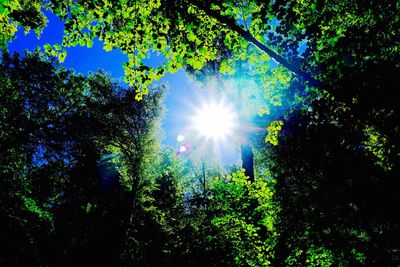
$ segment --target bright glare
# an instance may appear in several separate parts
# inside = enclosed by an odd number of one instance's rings
[[[226,138],[226,136],[232,134],[235,123],[235,117],[232,111],[221,102],[219,103],[212,102],[209,104],[205,104],[197,113],[193,120],[193,128],[198,131],[200,135],[204,136],[208,139],[212,138],[215,141]]]
[[[184,152],[188,151],[187,150],[186,146],[182,145],[183,146],[180,146],[179,152],[183,153]]]
[[[185,139],[184,135],[180,134],[177,136],[177,141],[180,142],[184,141]]]

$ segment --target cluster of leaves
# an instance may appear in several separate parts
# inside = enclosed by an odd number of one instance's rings
[[[221,246],[225,246],[229,245],[229,254],[234,261],[230,264],[237,266],[270,266],[271,262],[274,257],[274,246],[277,233],[274,226],[276,218],[276,208],[272,200],[272,186],[261,179],[257,179],[251,183],[244,174],[243,169],[225,177],[214,180],[211,190],[212,196],[211,204],[215,214],[211,221],[212,225],[217,231],[217,235],[208,237]]]
[[[136,86],[137,99],[141,99],[143,94],[147,94],[148,88],[152,81],[159,79],[166,72],[174,72],[180,68],[186,63],[197,69],[201,68],[207,60],[215,59],[216,49],[212,49],[214,41],[220,28],[210,19],[197,11],[193,6],[187,3],[186,9],[179,2],[161,1],[121,1],[115,2],[103,1],[96,3],[85,1],[68,2],[64,1],[51,1],[50,7],[53,12],[65,20],[65,33],[63,45],[67,46],[82,45],[91,46],[96,37],[104,42],[104,50],[109,51],[116,48],[120,48],[122,52],[128,55],[128,61],[124,66],[126,75],[125,80],[132,86]],[[150,52],[160,53],[167,61],[161,66],[154,68],[144,65],[143,60],[148,57]]]
[[[34,0],[25,0],[21,1],[15,0],[5,0],[0,3],[0,48],[3,49],[8,45],[6,44],[13,39],[19,25],[23,27],[26,33],[31,30],[35,30],[36,35],[39,36],[47,23],[47,19],[44,15],[41,10],[42,6],[42,1]]]

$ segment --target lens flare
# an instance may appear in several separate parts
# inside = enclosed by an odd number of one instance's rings
[[[177,137],[177,141],[180,142],[184,141],[185,140],[185,136],[181,134],[180,133]]]
[[[179,152],[182,153],[186,152],[187,151],[187,147],[183,145],[181,145],[179,149]]]

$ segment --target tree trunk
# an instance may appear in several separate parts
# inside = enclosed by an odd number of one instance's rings
[[[250,182],[254,182],[254,169],[253,154],[252,149],[249,144],[242,144],[241,147],[242,169],[243,167],[245,170],[245,175],[249,177],[249,180]]]
[[[240,76],[236,77],[237,95],[237,103],[238,117],[240,145],[241,150],[242,168],[245,169],[245,175],[249,177],[249,182],[254,182],[254,167],[253,152],[249,140],[249,135],[250,133],[248,129],[252,129],[248,126],[250,121],[246,118],[243,105],[244,98],[242,92],[242,86],[240,77],[242,72],[241,62],[239,62],[238,66],[238,70],[236,73]]]

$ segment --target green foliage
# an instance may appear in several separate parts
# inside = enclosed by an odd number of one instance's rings
[[[376,164],[386,170],[391,170],[392,166],[392,165],[388,160],[387,156],[388,152],[385,150],[389,149],[387,148],[388,142],[387,138],[378,132],[375,128],[370,126],[366,126],[364,130],[365,135],[368,139],[362,143],[365,145],[367,151],[371,152],[372,154],[376,156],[377,160]]]
[[[399,266],[399,223],[397,213],[400,152],[400,111],[396,98],[399,70],[399,1],[270,1],[121,1],[22,1],[8,0],[0,3],[0,47],[5,48],[14,37],[17,27],[23,26],[26,32],[33,28],[39,36],[47,21],[42,12],[45,7],[65,21],[63,45],[44,45],[46,56],[34,51],[23,58],[3,54],[0,72],[0,176],[0,218],[5,226],[2,230],[6,249],[0,260],[1,265],[26,265],[49,266],[69,265],[204,266],[266,266],[270,265],[309,266]],[[168,72],[172,73],[183,67],[198,76],[216,75],[216,80],[246,77],[254,82],[265,101],[259,106],[260,124],[267,125],[267,136],[257,146],[257,173],[269,175],[265,179],[274,183],[258,179],[251,184],[242,171],[214,180],[214,174],[194,160],[181,160],[169,149],[158,153],[159,145],[156,134],[163,88],[151,89],[151,83]],[[91,47],[96,37],[103,42],[105,50],[119,49],[129,57],[124,65],[125,79],[131,87],[127,90],[113,83],[102,72],[84,78],[60,67],[53,58],[65,59],[65,47],[78,45]],[[160,66],[150,67],[143,63],[153,51],[165,59]],[[306,83],[315,77],[324,84],[317,89]],[[195,190],[185,188],[191,181]]]
[[[365,254],[356,250],[354,247],[351,251],[351,252],[353,255],[353,256],[357,262],[361,264],[365,264],[366,260],[367,259]]]
[[[53,217],[53,215],[48,211],[37,205],[39,204],[33,199],[28,197],[22,196],[20,196],[22,200],[27,211],[31,212],[35,214],[41,219],[48,221],[52,225],[54,224]]]
[[[1,231],[6,246],[13,250],[14,244],[19,244],[15,251],[4,253],[10,255],[5,258],[1,257],[1,262],[9,266],[21,261],[23,265],[28,261],[38,263],[38,258],[35,254],[38,247],[54,232],[55,220],[51,206],[54,206],[65,182],[65,174],[72,164],[71,159],[67,157],[59,160],[59,156],[70,152],[70,146],[64,145],[65,129],[62,124],[76,102],[82,99],[81,77],[77,76],[59,66],[54,59],[47,58],[38,52],[28,53],[22,59],[17,53],[12,57],[7,53],[3,51],[0,68],[0,94],[1,98],[0,119],[0,143],[1,151],[0,162],[1,188],[0,193],[1,219],[6,225]],[[18,259],[24,253],[23,260]]]
[[[294,255],[290,255],[286,260],[286,264],[289,266],[319,266],[324,267],[335,266],[335,258],[333,252],[328,249],[324,247],[319,247],[312,244],[306,251],[300,250],[295,251]],[[302,262],[303,258],[305,258],[305,262]]]
[[[267,128],[268,133],[265,139],[265,141],[275,146],[278,145],[278,135],[281,130],[282,130],[283,122],[284,121],[278,120],[276,121],[272,121]]]
[[[17,30],[16,24],[14,23],[9,23],[9,19],[7,15],[6,15],[0,11],[0,48],[3,49],[7,46],[7,42],[11,41],[14,35]],[[1,5],[0,8],[3,8]]]
[[[89,243],[92,248],[84,250],[88,254],[101,251],[107,242],[113,243],[112,235],[120,235],[121,226],[126,229],[133,227],[124,221],[130,214],[132,202],[143,203],[151,186],[148,181],[152,163],[156,157],[158,120],[161,110],[159,103],[162,98],[162,88],[152,91],[146,100],[137,103],[134,98],[134,92],[126,90],[111,82],[105,74],[98,73],[83,77],[61,67],[55,59],[42,54],[38,50],[21,57],[16,53],[12,58],[7,52],[3,53],[0,67],[0,94],[2,101],[0,112],[0,145],[2,149],[0,160],[1,189],[0,193],[1,219],[7,226],[1,230],[5,245],[11,249],[0,258],[1,264],[9,265],[22,264],[46,265],[73,263],[81,258],[76,250]],[[103,259],[108,262],[120,251],[109,254],[103,253]],[[123,243],[125,238],[130,238],[130,233],[119,238],[116,248]],[[37,255],[45,252],[55,255],[66,254],[56,259],[51,256]],[[109,155],[119,160],[102,160],[103,155]],[[127,171],[118,173],[118,166]],[[127,190],[121,187],[120,182],[126,185]],[[99,237],[106,243],[98,242]]]
[[[52,46],[49,44],[45,44],[44,47],[45,52],[47,56],[57,58],[60,63],[63,63],[65,59],[67,54],[66,50],[61,48],[61,46],[57,44]]]
[[[274,225],[276,218],[276,211],[272,199],[273,193],[270,186],[264,180],[256,179],[252,184],[244,174],[244,169],[222,178],[216,179],[211,187],[213,208],[216,215],[212,218],[211,222],[217,231],[217,235],[210,237],[218,244],[229,244],[229,254],[234,260],[235,266],[271,266],[271,260],[274,256],[274,249],[275,239],[277,234],[275,230]]]
[[[234,74],[236,61],[249,59],[251,63],[260,62],[264,71],[257,73],[263,75],[268,67],[269,55],[256,49],[249,49],[249,44],[234,26],[248,28],[249,32],[262,42],[266,41],[266,24],[271,23],[273,16],[269,16],[270,21],[261,15],[267,12],[267,6],[256,1],[249,1],[245,3],[228,2],[207,4],[183,2],[168,3],[161,1],[131,2],[127,1],[113,3],[106,1],[95,3],[91,1],[81,2],[71,2],[59,0],[48,3],[43,6],[49,9],[65,21],[65,30],[63,46],[72,46],[79,45],[91,47],[95,38],[104,41],[104,50],[109,51],[116,48],[120,48],[122,52],[128,55],[128,61],[124,66],[126,76],[125,79],[131,86],[135,86],[138,100],[148,92],[148,86],[167,72],[174,72],[184,66],[198,70],[203,68],[209,61],[222,61],[218,69],[223,73]],[[150,52],[156,52],[167,59],[162,65],[154,67],[147,66],[142,62],[149,56]],[[46,22],[42,20],[40,11],[37,16],[34,12],[29,18],[18,16],[13,19],[17,22],[37,23],[41,30]],[[229,50],[230,54],[229,58],[221,59],[220,51],[224,49]],[[27,1],[24,5],[37,9],[37,3]],[[230,26],[226,25],[223,19],[228,19]],[[210,15],[213,11],[217,11],[218,16]]]
[[[323,247],[319,247],[311,246],[306,252],[307,257],[306,262],[309,266],[317,266],[326,267],[333,266],[334,262],[334,257],[331,251]]]
[[[21,1],[13,0],[5,0],[0,2],[0,48],[5,49],[8,43],[13,39],[18,27],[23,25],[25,33],[29,32],[31,29],[35,30],[36,35],[39,36],[47,23],[47,19],[44,15],[41,10],[42,1],[32,0],[25,0]]]

